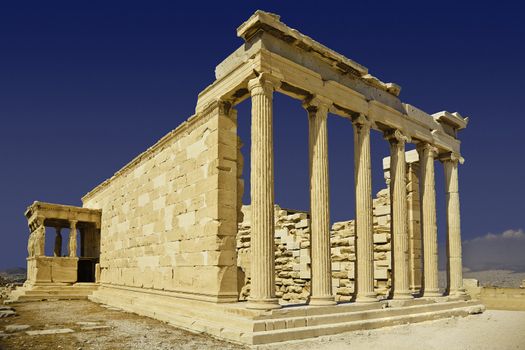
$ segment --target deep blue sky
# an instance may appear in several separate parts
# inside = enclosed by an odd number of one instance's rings
[[[0,215],[1,220],[0,267],[24,266],[28,231],[23,209],[35,200],[80,205],[80,197],[193,114],[198,93],[214,80],[214,67],[242,43],[234,30],[258,8],[280,14],[286,24],[369,68],[370,72],[384,81],[393,81],[402,86],[401,99],[431,113],[442,110],[457,111],[470,118],[470,125],[461,134],[463,153],[466,160],[460,171],[463,238],[470,239],[491,232],[525,228],[525,148],[524,144],[525,116],[523,111],[525,72],[525,10],[516,2],[461,4],[444,2],[325,2],[290,1],[186,2],[182,5],[171,2],[39,2],[13,1],[0,4]],[[276,201],[284,207],[308,209],[307,120],[299,102],[282,96],[275,96]],[[329,123],[332,220],[341,220],[354,218],[352,127],[347,121],[331,115]],[[382,188],[381,158],[389,153],[379,134],[373,134],[374,190]],[[239,133],[245,142],[244,153],[249,151],[249,100],[239,106]],[[442,168],[437,165],[437,181],[440,239],[445,237]]]

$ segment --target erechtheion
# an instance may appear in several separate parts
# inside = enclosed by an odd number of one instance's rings
[[[94,301],[169,322],[174,325],[240,343],[261,344],[481,312],[484,306],[469,298],[462,285],[462,271],[458,166],[463,162],[457,133],[468,124],[459,113],[440,112],[431,115],[399,100],[400,86],[384,82],[369,74],[366,68],[280,22],[279,15],[258,11],[236,30],[245,43],[216,67],[216,80],[199,94],[195,114],[82,198],[83,208],[36,202],[26,212],[31,232],[28,247],[28,279],[24,287],[13,293],[12,300],[43,298],[49,294],[67,297],[87,297]],[[309,127],[310,183],[310,213],[282,209],[274,204],[272,96],[277,92],[302,101]],[[355,159],[355,220],[330,224],[327,119],[329,113],[346,119],[353,127]],[[436,210],[435,161],[443,162],[446,192],[448,281],[444,296],[438,285],[438,262]],[[251,97],[251,205],[242,207],[243,192],[241,142],[237,134],[236,105]],[[371,182],[370,132],[381,132],[392,153],[383,161],[386,187],[373,198]],[[45,226],[57,228],[55,257],[44,256]],[[70,229],[68,251],[61,252],[61,228]],[[405,152],[406,143],[415,143],[417,149]]]

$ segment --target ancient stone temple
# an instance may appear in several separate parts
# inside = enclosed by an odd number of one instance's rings
[[[245,42],[215,68],[215,81],[199,94],[195,114],[82,198],[83,208],[35,202],[26,212],[31,232],[28,248],[28,282],[12,297],[21,301],[34,295],[44,299],[46,288],[63,292],[66,297],[74,294],[72,290],[89,284],[89,299],[162,320],[185,329],[205,332],[230,341],[248,344],[261,344],[481,312],[484,306],[469,298],[462,285],[460,213],[458,166],[462,163],[458,133],[468,122],[459,113],[439,112],[432,115],[399,100],[400,86],[380,81],[364,67],[282,23],[277,15],[258,11],[237,29],[237,34]],[[308,213],[281,208],[274,203],[273,95],[277,92],[302,101],[309,130],[310,209]],[[355,162],[355,218],[330,225],[327,117],[346,118],[353,127]],[[251,98],[251,204],[243,207],[242,160],[235,105]],[[436,211],[436,196],[446,196],[447,232],[447,247],[447,290],[439,289]],[[385,190],[372,194],[370,133],[381,133],[391,150],[384,160]],[[54,257],[44,257],[45,226],[55,227],[58,241],[62,227],[70,229],[68,253],[60,251],[58,242]],[[435,192],[435,162],[443,162],[446,182],[444,194]],[[406,153],[406,144],[413,143],[417,148]]]

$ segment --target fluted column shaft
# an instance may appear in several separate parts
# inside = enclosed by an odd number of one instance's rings
[[[251,265],[251,287],[248,307],[256,309],[270,309],[280,307],[275,297],[274,242],[274,172],[273,149],[273,98],[274,84],[263,74],[249,81],[248,87],[250,91],[252,100],[251,153],[251,212],[252,216],[251,249],[252,258]]]
[[[395,130],[386,134],[386,136],[390,143],[391,159],[391,182],[390,186],[391,198],[391,231],[393,271],[392,297],[395,299],[412,299],[409,287],[408,253],[407,212],[406,171],[405,148],[405,143],[408,139],[399,130]]]
[[[309,155],[310,177],[311,229],[312,287],[309,305],[332,305],[336,303],[332,291],[330,229],[329,194],[328,157],[327,115],[330,101],[316,97],[308,103],[307,107],[309,124]]]
[[[434,165],[435,157],[437,154],[437,148],[427,143],[420,143],[417,148],[419,156],[420,168],[421,217],[421,225],[423,244],[423,278],[422,295],[425,297],[431,297],[440,296],[438,281],[438,253],[436,213],[435,171]]]
[[[356,207],[355,223],[356,243],[356,269],[357,277],[355,281],[356,285],[356,302],[368,302],[377,301],[374,289],[374,253],[373,230],[373,213],[372,188],[370,138],[370,123],[363,114],[361,115],[353,122],[354,130],[355,193]]]
[[[55,228],[56,232],[54,248],[54,255],[55,257],[59,257],[61,256],[62,244],[62,239],[61,230],[60,226]]]
[[[68,246],[69,250],[69,257],[77,257],[77,231],[76,227],[77,221],[71,219],[70,223],[70,227],[69,242]]]
[[[462,267],[462,253],[461,238],[460,215],[459,184],[458,186],[458,163],[463,163],[463,158],[455,154],[450,154],[442,159],[445,173],[447,224],[447,243],[448,265],[448,291],[449,295],[465,295],[465,290],[463,286]]]

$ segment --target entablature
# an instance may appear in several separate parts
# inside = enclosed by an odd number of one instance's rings
[[[384,83],[370,75],[366,68],[307,37],[279,21],[279,16],[259,11],[238,28],[238,35],[246,40],[244,44],[216,67],[216,81],[199,94],[196,110],[197,115],[217,100],[227,100],[234,106],[249,97],[247,86],[248,81],[263,72],[281,81],[277,91],[303,101],[315,96],[322,96],[333,101],[329,112],[343,117],[351,118],[358,114],[365,114],[373,122],[374,128],[383,131],[390,129],[398,129],[415,141],[423,141],[433,144],[444,152],[454,152],[459,153],[460,143],[457,137],[457,131],[465,127],[468,119],[464,119],[457,113],[442,112],[431,115],[409,104],[403,103],[398,97],[399,87],[392,83]]]
[[[26,210],[25,215],[28,220],[28,224],[32,229],[42,225],[49,227],[59,227],[66,228],[70,227],[70,222],[74,221],[77,222],[77,227],[82,229],[82,226],[94,226],[98,229],[100,229],[101,221],[101,210],[84,208],[74,206],[57,204],[35,201]]]

